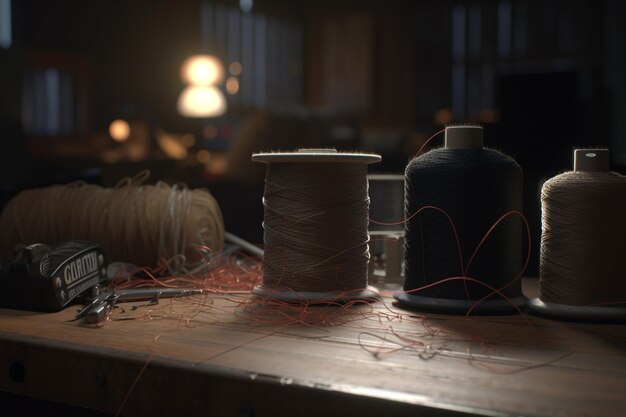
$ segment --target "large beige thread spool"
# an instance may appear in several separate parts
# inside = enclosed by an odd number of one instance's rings
[[[252,160],[267,164],[264,199],[264,233],[265,253],[262,267],[263,273],[263,282],[253,290],[259,296],[297,303],[330,303],[375,298],[377,292],[367,284],[368,244],[368,211],[369,205],[367,176],[367,165],[381,160],[379,155],[351,153],[339,153],[331,149],[302,149],[297,152],[252,154]]]
[[[95,185],[80,183],[25,190],[13,198],[4,209],[0,221],[0,231],[2,238],[0,245],[3,261],[11,261],[15,244],[27,244],[40,242],[53,245],[74,239],[82,239],[99,243],[108,262],[119,261],[129,262],[141,267],[154,267],[161,262],[169,262],[170,270],[180,272],[202,259],[198,249],[217,254],[223,249],[224,225],[219,205],[208,191],[201,189],[191,190],[181,185],[170,186],[164,183],[153,185],[141,185],[148,176],[144,175],[123,182],[114,188],[105,188]]]
[[[533,312],[555,318],[588,321],[626,321],[626,265],[624,258],[626,247],[624,236],[626,229],[626,177],[614,172],[609,172],[609,151],[605,149],[577,149],[574,153],[574,170],[553,177],[543,185],[541,194],[542,212],[542,230],[540,266],[539,297],[531,300],[529,306]]]

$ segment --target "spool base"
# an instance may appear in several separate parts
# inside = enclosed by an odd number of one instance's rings
[[[602,322],[626,322],[626,307],[592,306],[576,306],[542,301],[538,298],[534,298],[529,301],[528,306],[530,311],[538,315],[560,320],[573,321]]]
[[[464,315],[471,309],[471,314],[484,315],[506,314],[509,313],[518,314],[516,307],[522,309],[529,299],[522,295],[508,300],[501,299],[493,300],[485,300],[477,304],[477,300],[448,299],[419,296],[403,292],[394,295],[394,297],[401,305],[412,309],[434,313]]]
[[[277,289],[267,288],[262,285],[254,287],[252,293],[260,297],[272,299],[289,303],[302,304],[306,303],[321,304],[343,304],[355,301],[376,301],[380,299],[380,295],[375,287],[369,286],[365,289],[343,291],[325,292],[308,292],[286,291]]]

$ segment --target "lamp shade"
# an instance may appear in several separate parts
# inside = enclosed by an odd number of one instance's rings
[[[181,115],[189,117],[216,117],[222,115],[226,112],[227,106],[225,98],[222,92],[216,86],[187,86],[180,94],[177,105],[178,110]]]

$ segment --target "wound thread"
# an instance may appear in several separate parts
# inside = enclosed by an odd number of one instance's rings
[[[550,179],[544,183],[541,194],[542,214],[542,237],[541,241],[539,297],[542,302],[582,307],[604,307],[612,305],[621,305],[623,309],[626,302],[626,264],[625,260],[626,242],[623,235],[626,230],[626,177],[615,172],[608,172],[608,150],[576,150],[583,159],[586,154],[593,154],[593,158],[606,157],[606,170],[586,170],[565,172]],[[588,166],[586,161],[578,161],[578,167]],[[585,309],[579,309],[580,314],[586,313]]]
[[[141,185],[146,175],[134,180],[127,179],[114,188],[105,188],[80,182],[71,184],[25,190],[13,198],[4,209],[0,221],[0,230],[2,237],[0,248],[3,260],[7,262],[12,260],[14,247],[18,244],[44,243],[54,245],[73,239],[81,239],[99,243],[107,262],[118,261],[130,262],[138,266],[154,267],[161,261],[173,261],[169,268],[180,272],[188,263],[200,260],[197,246],[208,247],[213,253],[218,253],[223,249],[224,227],[221,211],[216,201],[207,190],[199,189],[191,190],[181,185],[170,186],[161,182],[154,185]]]
[[[521,275],[523,267],[523,223],[519,216],[507,216],[494,229],[474,255],[485,235],[500,218],[508,213],[520,213],[522,209],[522,170],[514,160],[495,150],[482,147],[482,128],[478,126],[456,126],[446,128],[446,146],[415,157],[407,166],[405,180],[405,231],[404,292],[396,295],[397,300],[415,308],[452,313],[510,311],[526,303],[521,291]],[[500,294],[494,294],[491,288],[502,290]]]
[[[344,299],[365,297],[370,299],[373,294],[371,290],[367,290],[367,264],[369,259],[367,226],[369,204],[367,174],[367,163],[378,161],[380,157],[375,155],[347,154],[317,150],[306,151],[295,153],[255,154],[253,160],[268,163],[263,197],[264,219],[263,223],[265,251],[262,267],[264,283],[255,290],[257,294],[290,301],[334,301],[337,297]]]

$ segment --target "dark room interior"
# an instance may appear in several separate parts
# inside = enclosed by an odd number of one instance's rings
[[[624,180],[605,202],[597,191],[582,200],[600,204],[590,222],[588,240],[554,225],[554,240],[562,230],[579,250],[562,255],[565,263],[600,253],[590,261],[599,277],[581,285],[584,302],[560,302],[549,290],[548,208],[550,179],[574,169],[574,149],[606,150],[610,171],[626,173],[626,3],[619,0],[183,0],[0,0],[0,211],[6,210],[0,229],[2,267],[9,272],[0,288],[18,306],[0,310],[0,405],[3,415],[533,415],[620,415],[626,405],[625,284],[623,253]],[[369,260],[358,264],[392,310],[370,316],[352,308],[353,294],[340,298],[338,310],[327,314],[309,298],[299,319],[255,304],[222,281],[208,291],[228,305],[231,289],[237,300],[225,318],[205,311],[219,302],[203,300],[192,313],[148,313],[139,320],[114,319],[124,304],[109,300],[102,328],[91,329],[69,321],[85,293],[77,294],[64,318],[20,308],[18,298],[28,304],[31,284],[13,284],[17,262],[4,255],[35,243],[54,245],[72,239],[93,240],[71,224],[92,213],[110,219],[103,227],[111,241],[98,241],[105,255],[104,275],[110,280],[112,264],[119,260],[139,268],[122,281],[117,274],[108,287],[140,288],[130,277],[176,289],[169,275],[206,279],[234,267],[256,279],[264,280],[256,296],[273,298],[269,286],[281,289],[298,254],[284,255],[276,241],[288,235],[294,248],[329,227],[302,228],[304,215],[279,236],[269,212],[283,214],[274,195],[297,181],[326,181],[325,169],[280,176],[276,165],[297,168],[299,158],[288,153],[303,148],[323,155],[330,147],[364,161],[369,181],[370,220],[406,224],[406,234],[373,232],[350,242],[346,233],[368,222],[342,218],[327,246],[343,255],[363,243]],[[482,226],[480,215],[499,204],[489,190],[470,191],[471,174],[460,175],[452,164],[436,178],[453,178],[440,185],[413,165],[431,149],[447,149],[458,126],[484,134],[484,146],[520,166],[518,200],[488,219],[489,224],[506,212],[522,213],[527,222],[505,218],[502,226],[518,237],[515,257],[524,268],[514,286],[493,284],[484,296],[471,295],[473,283],[463,280],[465,303],[440,320],[438,306],[422,317],[423,298],[447,299],[435,290],[416,298],[397,296],[428,286],[429,248],[421,249],[416,283],[410,276],[409,258],[431,229],[450,225],[423,214],[417,231],[412,229],[411,192],[422,206],[436,206],[437,191],[446,202],[435,208],[466,214],[468,225]],[[159,243],[160,263],[164,244],[171,255],[165,266],[140,261],[133,250],[124,252],[121,242],[136,230],[132,219],[149,218],[157,199],[125,211],[123,220],[112,220],[112,212],[133,198],[55,196],[53,201],[74,198],[68,208],[84,204],[86,209],[53,208],[38,194],[26,199],[24,191],[61,186],[116,192],[131,183],[170,187],[169,211],[175,190],[208,189],[219,237],[203,239],[192,256],[174,240]],[[521,304],[516,304],[522,275],[541,301],[563,307],[565,322],[529,317]],[[513,299],[512,322],[499,321],[499,310],[476,311],[487,323],[469,321],[475,306],[497,294]],[[483,259],[459,241],[470,234],[457,216],[461,278],[471,276]],[[362,186],[343,186],[328,172],[330,192],[318,212],[327,213]],[[375,270],[394,256],[407,259],[396,280],[380,278]],[[279,302],[293,303],[291,294],[315,294],[327,287],[305,288],[294,281]],[[174,352],[177,336],[198,347],[188,358]],[[479,169],[483,184],[507,180],[510,171],[484,172]],[[307,209],[309,195],[295,194],[283,207]],[[393,178],[398,182],[374,196],[374,180]],[[82,373],[63,369],[84,369],[90,381],[55,387]],[[51,320],[64,324],[58,336],[42,335]],[[231,363],[227,353],[243,346],[252,351]],[[252,154],[284,152],[286,164]],[[80,349],[82,338],[107,340],[100,346]],[[342,266],[329,266],[326,275],[349,276]],[[497,245],[484,244],[485,256],[499,257]],[[579,204],[568,192],[561,196],[565,208]],[[381,197],[386,219],[372,219]],[[52,241],[25,241],[29,230]],[[204,337],[213,337],[212,347],[199,350]],[[247,264],[265,248],[265,260]],[[494,225],[493,239],[508,240]],[[34,374],[57,374],[32,383]],[[596,387],[578,396],[584,384],[570,379]],[[483,263],[493,266],[502,262],[492,257]],[[123,346],[134,331],[138,341]],[[116,248],[124,255],[105,259]],[[171,227],[161,219],[156,231]]]

